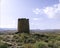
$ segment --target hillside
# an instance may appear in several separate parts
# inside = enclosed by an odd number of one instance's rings
[[[55,33],[51,32],[53,33],[47,32],[49,33],[46,32],[44,33],[40,34],[42,33],[36,34],[37,33],[31,34],[24,33],[14,34],[1,34],[0,37],[0,48],[4,48],[2,47],[9,48],[7,47],[13,48],[11,47],[16,48],[60,48],[60,33],[56,32],[58,33]]]

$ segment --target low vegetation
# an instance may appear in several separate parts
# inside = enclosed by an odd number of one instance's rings
[[[30,34],[25,33],[11,34],[1,34],[0,37],[0,48],[60,48],[60,33],[58,32],[59,33],[55,33],[51,32],[53,33],[47,32],[49,33],[45,33],[37,34],[38,33]]]

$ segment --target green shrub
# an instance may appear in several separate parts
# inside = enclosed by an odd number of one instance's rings
[[[8,48],[8,46],[5,42],[4,44],[2,44],[1,43],[0,48]]]
[[[42,42],[36,42],[34,46],[36,47],[34,48],[48,48],[48,44],[46,42],[40,41]]]

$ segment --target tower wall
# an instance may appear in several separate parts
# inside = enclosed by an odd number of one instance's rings
[[[23,33],[24,32],[25,33],[29,33],[29,19],[23,18],[19,19],[18,20],[18,32]]]

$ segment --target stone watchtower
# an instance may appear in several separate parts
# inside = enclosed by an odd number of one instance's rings
[[[18,20],[18,32],[23,33],[29,33],[29,19],[23,18],[19,19]]]

